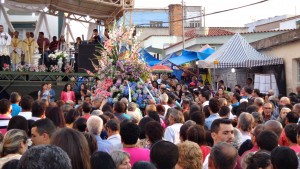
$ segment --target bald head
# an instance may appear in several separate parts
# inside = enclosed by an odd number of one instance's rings
[[[266,122],[265,125],[265,130],[267,130],[275,132],[275,133],[278,137],[279,138],[283,129],[282,124],[279,122],[275,120],[270,120]]]
[[[231,169],[235,168],[238,156],[238,153],[236,149],[230,144],[224,142],[220,142],[212,147],[210,154],[209,161],[209,168],[214,169]]]

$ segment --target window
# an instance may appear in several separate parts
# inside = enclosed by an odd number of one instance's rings
[[[161,21],[150,21],[150,27],[162,27],[163,26],[163,22]]]
[[[196,27],[200,27],[200,21],[190,21],[190,27],[195,28]]]

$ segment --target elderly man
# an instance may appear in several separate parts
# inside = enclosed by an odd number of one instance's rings
[[[106,140],[102,140],[100,136],[100,134],[103,128],[103,121],[100,117],[96,116],[91,116],[87,121],[87,128],[89,133],[95,136],[97,141],[98,147],[98,151],[101,151],[109,153],[112,149],[113,151],[113,146],[110,142]]]
[[[22,41],[23,40],[19,39],[19,33],[20,32],[16,31],[15,30],[14,35],[11,41],[11,57],[13,68],[14,71],[16,66],[16,65],[20,63],[21,61],[22,47],[23,43],[22,45]]]
[[[247,140],[249,139],[250,141],[251,137],[250,133],[254,124],[254,119],[252,115],[248,113],[244,112],[243,113],[242,112],[238,118],[238,126],[237,126],[240,131],[242,135],[242,139],[241,141],[242,143]]]
[[[25,62],[27,64],[33,64],[33,57],[34,53],[38,53],[38,45],[35,39],[30,36],[30,32],[26,32],[26,37],[23,41],[23,51],[25,55],[24,63]]]

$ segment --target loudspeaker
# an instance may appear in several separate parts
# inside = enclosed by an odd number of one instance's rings
[[[84,68],[85,69],[89,70],[93,72],[94,70],[94,68],[92,64],[91,60],[95,60],[96,59],[95,55],[99,55],[98,49],[95,47],[98,45],[94,44],[82,44],[80,45],[79,45],[78,62],[77,61],[78,68],[78,72],[82,73],[86,73],[85,72]]]

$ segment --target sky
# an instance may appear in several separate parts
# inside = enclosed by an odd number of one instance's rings
[[[252,22],[257,20],[270,18],[271,17],[283,15],[287,14],[290,15],[300,15],[300,0],[270,0],[263,3],[248,7],[236,10],[209,16],[206,17],[206,26],[211,27],[231,27],[244,26],[244,24]],[[201,6],[205,7],[206,14],[218,11],[224,10],[241,6],[246,5],[257,2],[261,1],[263,0],[184,0],[184,3],[188,6]],[[135,8],[167,8],[169,4],[181,4],[182,0],[135,0]]]

